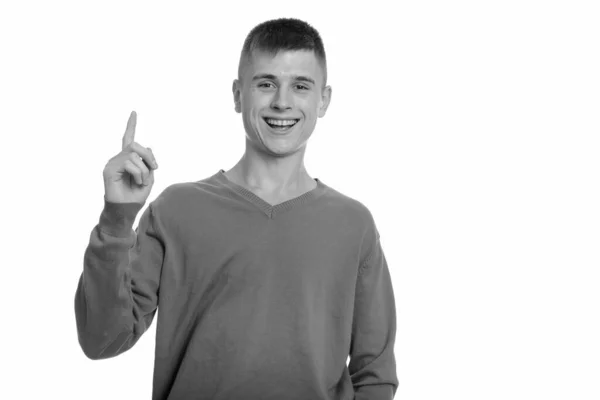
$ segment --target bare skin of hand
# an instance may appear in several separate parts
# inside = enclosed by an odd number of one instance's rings
[[[128,120],[127,127],[122,140],[122,151],[109,160],[103,171],[106,201],[116,203],[128,203],[132,202],[145,203],[151,191],[154,181],[154,170],[158,168],[156,161],[151,149],[145,147],[134,141],[137,118],[136,112],[132,111]]]

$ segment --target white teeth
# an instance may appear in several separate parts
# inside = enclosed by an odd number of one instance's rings
[[[294,120],[279,120],[267,118],[266,121],[268,123],[272,125],[283,126],[293,125],[298,121]]]

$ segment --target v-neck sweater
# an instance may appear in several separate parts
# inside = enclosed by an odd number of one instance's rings
[[[316,187],[294,198],[273,206],[246,188],[228,180],[223,169],[201,181],[177,183],[166,188],[144,210],[134,231],[133,224],[144,203],[113,203],[105,200],[98,224],[92,230],[74,300],[79,343],[85,355],[93,360],[114,357],[132,348],[157,317],[152,400],[210,399],[215,400],[310,400],[388,400],[394,397],[398,385],[394,347],[396,331],[396,309],[391,277],[373,216],[364,204],[335,190],[316,178]]]
[[[291,199],[275,205],[272,205],[250,190],[232,181],[225,175],[225,171],[221,169],[214,177],[222,184],[228,187],[253,204],[261,210],[270,218],[274,218],[279,214],[307,202],[309,202],[323,194],[326,190],[327,186],[322,183],[318,178],[314,178],[317,184],[315,188]]]

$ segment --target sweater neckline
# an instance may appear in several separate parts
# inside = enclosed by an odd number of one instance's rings
[[[271,204],[253,192],[238,184],[230,180],[225,174],[225,170],[221,169],[215,174],[216,180],[257,207],[270,218],[272,219],[276,216],[316,199],[324,193],[327,187],[319,178],[313,178],[317,183],[316,187],[296,197],[274,205]]]

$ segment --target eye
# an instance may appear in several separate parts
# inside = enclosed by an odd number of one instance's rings
[[[309,88],[305,85],[301,84],[297,84],[296,87],[301,90],[309,90]]]
[[[275,86],[270,82],[263,82],[259,84],[258,83],[258,87],[263,88],[270,88]]]

